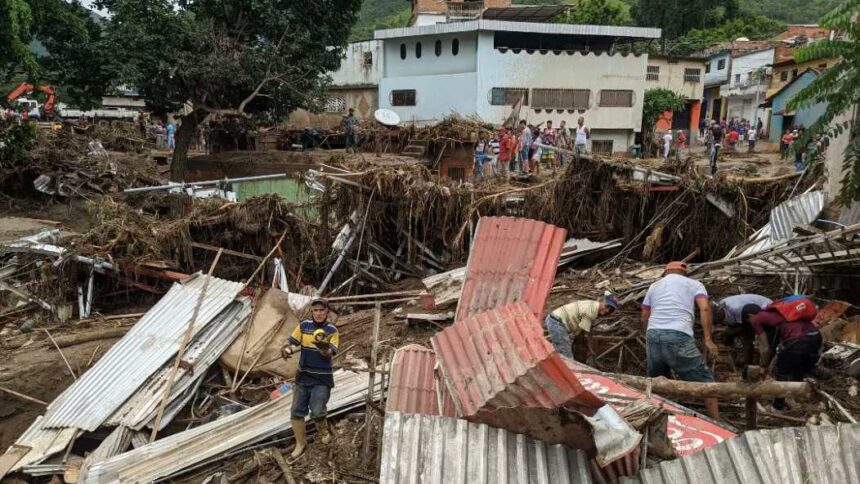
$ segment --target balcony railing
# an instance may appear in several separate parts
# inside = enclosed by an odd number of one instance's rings
[[[473,20],[479,18],[484,9],[484,1],[451,2],[447,2],[448,10],[446,15],[446,19],[448,22],[457,21],[464,21]]]

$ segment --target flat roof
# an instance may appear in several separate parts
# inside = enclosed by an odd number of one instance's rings
[[[648,39],[660,39],[662,29],[654,28],[619,26],[564,24],[504,21],[480,19],[471,21],[447,23],[378,30],[374,32],[374,39],[381,40],[408,37],[437,35],[481,31],[497,31],[542,34],[571,35],[609,37],[622,37]]]

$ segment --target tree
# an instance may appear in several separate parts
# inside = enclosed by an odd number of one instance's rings
[[[667,112],[678,111],[684,108],[686,101],[686,97],[669,89],[659,88],[645,90],[643,102],[642,129],[643,145],[650,146],[653,142],[655,133],[656,125],[662,115]]]
[[[685,55],[699,51],[720,43],[734,40],[741,37],[746,37],[752,40],[760,40],[769,39],[784,29],[784,24],[766,17],[745,13],[714,28],[702,29],[694,29],[671,42],[671,54]]]
[[[671,40],[675,39],[694,29],[703,29],[723,23],[739,13],[736,0],[639,0],[632,12],[637,25],[649,27],[658,27],[662,29],[663,38]]]
[[[30,51],[29,44],[32,39],[32,11],[25,0],[5,0],[0,5],[0,67],[7,75],[18,67],[28,72],[37,72],[38,65],[34,56]]]
[[[565,23],[595,25],[629,25],[632,21],[629,12],[629,7],[618,0],[581,0],[574,9],[569,10],[555,19],[559,23]]]
[[[815,159],[833,139],[844,134],[850,138],[843,154],[843,176],[840,197],[843,204],[848,205],[852,201],[860,200],[860,122],[860,104],[860,41],[860,25],[856,20],[860,14],[860,0],[847,0],[839,7],[822,18],[820,23],[822,27],[840,32],[843,38],[817,41],[799,50],[795,56],[798,64],[825,58],[841,58],[840,62],[819,75],[789,102],[788,109],[794,110],[820,103],[826,103],[825,112],[803,134],[793,145],[798,149],[808,146],[807,159]],[[836,121],[848,114],[848,121]]]

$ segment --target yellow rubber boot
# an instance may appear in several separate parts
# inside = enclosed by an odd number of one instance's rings
[[[296,442],[296,446],[291,454],[291,458],[295,459],[302,455],[305,450],[307,445],[306,434],[306,424],[304,419],[291,419],[292,427]]]
[[[327,419],[323,419],[316,422],[317,428],[321,437],[320,441],[324,444],[329,444],[331,441],[331,434],[328,423]]]

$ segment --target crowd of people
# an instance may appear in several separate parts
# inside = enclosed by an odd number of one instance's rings
[[[742,346],[743,374],[747,375],[747,367],[756,364],[765,370],[761,377],[771,377],[777,381],[801,381],[815,371],[822,348],[822,336],[813,322],[818,312],[815,304],[806,296],[794,295],[775,301],[757,294],[740,294],[727,297],[717,302],[710,301],[708,292],[701,282],[689,277],[687,263],[677,261],[668,263],[661,278],[649,287],[642,303],[640,319],[646,338],[646,372],[648,377],[675,377],[680,380],[695,382],[715,382],[713,367],[707,361],[714,361],[720,352],[715,337],[714,325],[724,325],[720,342],[731,349],[739,338]],[[587,350],[586,364],[594,366],[595,353],[590,335],[596,318],[611,316],[618,308],[618,298],[606,291],[601,299],[572,301],[550,312],[544,321],[547,338],[560,355],[573,359],[572,341],[579,336],[585,335]],[[696,311],[698,311],[705,357],[696,345],[694,326]],[[707,399],[705,404],[711,418],[720,418],[717,399]],[[778,413],[788,406],[784,399],[775,399],[770,410]],[[754,349],[757,345],[759,354],[757,359]]]
[[[525,175],[532,173],[539,174],[542,166],[553,170],[564,166],[565,162],[571,157],[571,153],[578,155],[586,153],[590,130],[585,125],[585,117],[579,117],[574,128],[567,128],[565,120],[561,121],[558,128],[554,127],[552,121],[546,121],[543,129],[539,128],[543,123],[535,126],[521,119],[514,129],[503,124],[496,132],[481,132],[475,146],[473,175],[476,179],[483,177],[487,164],[493,166],[494,171],[498,173],[510,172]]]

